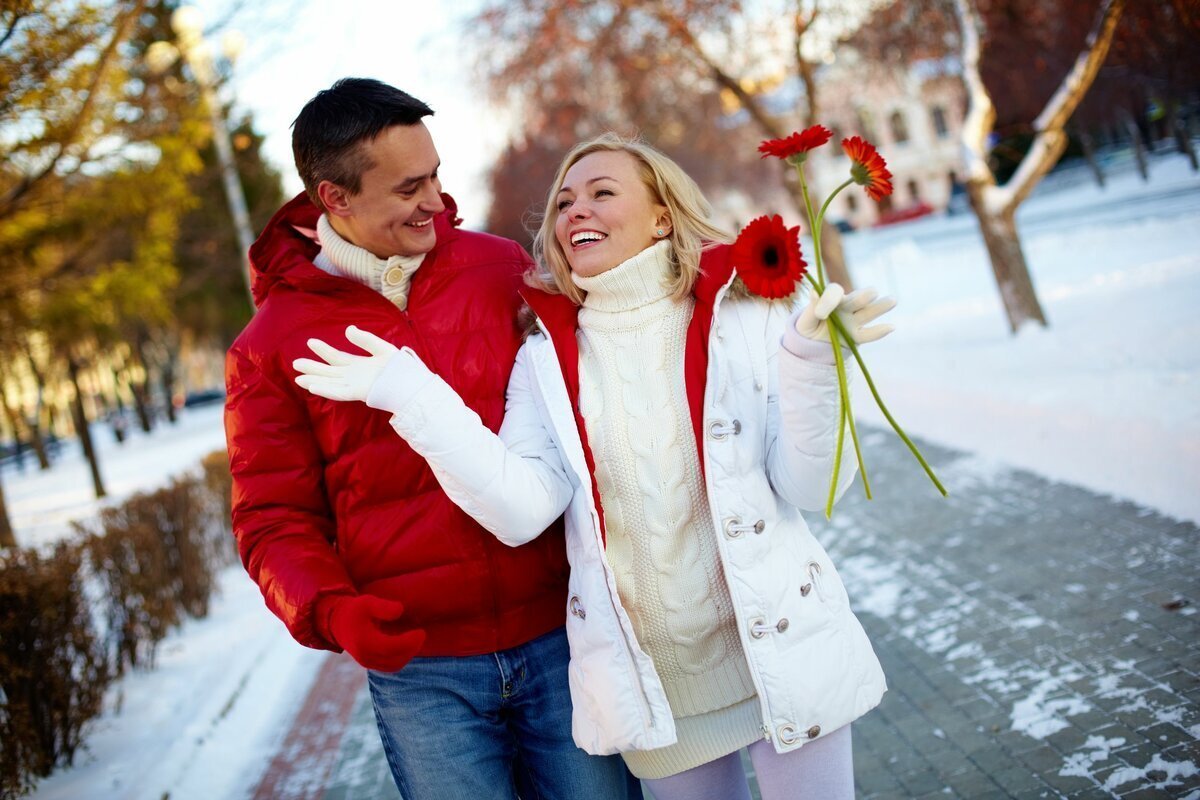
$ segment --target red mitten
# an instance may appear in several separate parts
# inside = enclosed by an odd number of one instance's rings
[[[360,595],[336,595],[323,599],[319,613],[325,618],[327,637],[347,652],[363,667],[381,672],[395,672],[405,666],[419,651],[425,640],[424,630],[407,628],[399,622],[405,608],[399,601],[364,594]]]

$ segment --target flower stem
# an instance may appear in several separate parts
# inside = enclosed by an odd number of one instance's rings
[[[835,497],[845,429],[848,425],[865,494],[868,500],[872,499],[871,489],[854,418],[848,386],[845,363],[837,330],[829,328],[830,335],[837,373],[839,388],[839,404],[840,410],[837,444],[826,511],[827,519],[831,516],[833,502]]]
[[[817,269],[816,284],[819,292],[823,292],[825,285],[825,277],[823,265],[818,227],[819,221],[814,213],[802,165],[796,165],[796,169],[801,189],[814,246],[814,259]]]
[[[828,196],[817,215],[814,228],[814,236],[819,238],[823,225],[823,221],[829,206],[833,199],[844,189],[854,183],[853,177],[839,186]]]
[[[839,404],[844,410],[844,416],[839,424],[837,453],[831,480],[829,499],[827,506],[827,519],[830,515],[839,472],[842,447],[843,429],[848,422],[855,451],[856,459],[867,499],[873,499],[860,441],[857,435],[857,429],[850,403],[850,397],[844,359],[839,339],[844,336],[848,342],[852,341],[844,328],[839,325],[837,329],[829,328],[830,339],[836,365],[839,389]],[[809,274],[808,278],[815,288],[813,277]],[[810,302],[816,302],[814,297]]]
[[[832,313],[830,317],[834,327],[846,337],[851,351],[861,370],[871,393],[881,411],[896,433],[902,439],[943,497],[949,494],[918,449],[891,414],[875,386],[869,371],[855,343],[850,339],[841,322]]]

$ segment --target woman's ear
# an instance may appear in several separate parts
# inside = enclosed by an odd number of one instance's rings
[[[669,213],[665,211],[658,216],[655,225],[655,237],[659,239],[665,238],[671,234],[672,226]]]

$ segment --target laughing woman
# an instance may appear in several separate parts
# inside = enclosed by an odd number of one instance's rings
[[[750,797],[738,750],[748,747],[764,800],[853,798],[850,723],[879,703],[886,683],[869,641],[850,609],[838,574],[799,511],[822,509],[835,451],[839,388],[825,321],[834,309],[857,342],[877,340],[890,326],[865,326],[893,305],[865,291],[844,296],[835,284],[801,311],[750,294],[738,279],[727,236],[709,223],[709,207],[696,185],[676,164],[652,147],[607,136],[575,147],[558,170],[535,247],[538,270],[527,277],[526,300],[538,323],[513,366],[503,426],[494,434],[415,353],[352,327],[346,336],[369,355],[353,355],[316,340],[309,343],[322,360],[297,360],[300,385],[331,400],[360,400],[391,413],[394,430],[428,461],[449,496],[497,537],[515,548],[535,538],[565,510],[571,574],[567,606],[574,739],[593,754],[620,753],[658,800]],[[855,472],[853,450],[845,448],[838,493],[844,492]]]

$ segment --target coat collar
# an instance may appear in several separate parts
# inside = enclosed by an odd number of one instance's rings
[[[702,476],[705,472],[703,437],[704,397],[708,367],[709,339],[717,302],[723,289],[732,281],[735,271],[729,256],[731,248],[727,245],[717,244],[704,251],[701,260],[701,273],[693,285],[694,307],[686,335],[684,373],[690,414]],[[580,383],[579,372],[579,349],[577,337],[579,307],[567,297],[531,287],[524,287],[521,294],[546,331],[553,345],[567,389],[589,472],[595,474],[594,458],[587,441],[586,428],[579,406]],[[593,499],[601,521],[601,536],[605,537],[603,511],[594,477],[592,483]]]
[[[312,264],[320,249],[315,233],[320,212],[303,191],[287,203],[276,213],[250,249],[252,292],[256,306],[261,307],[271,290],[279,283],[303,290],[329,292],[357,284],[332,277]],[[442,194],[445,211],[433,218],[438,242],[423,262],[428,266],[434,262],[437,254],[446,244],[457,236],[457,227],[463,222],[457,215],[457,205],[451,196]]]

